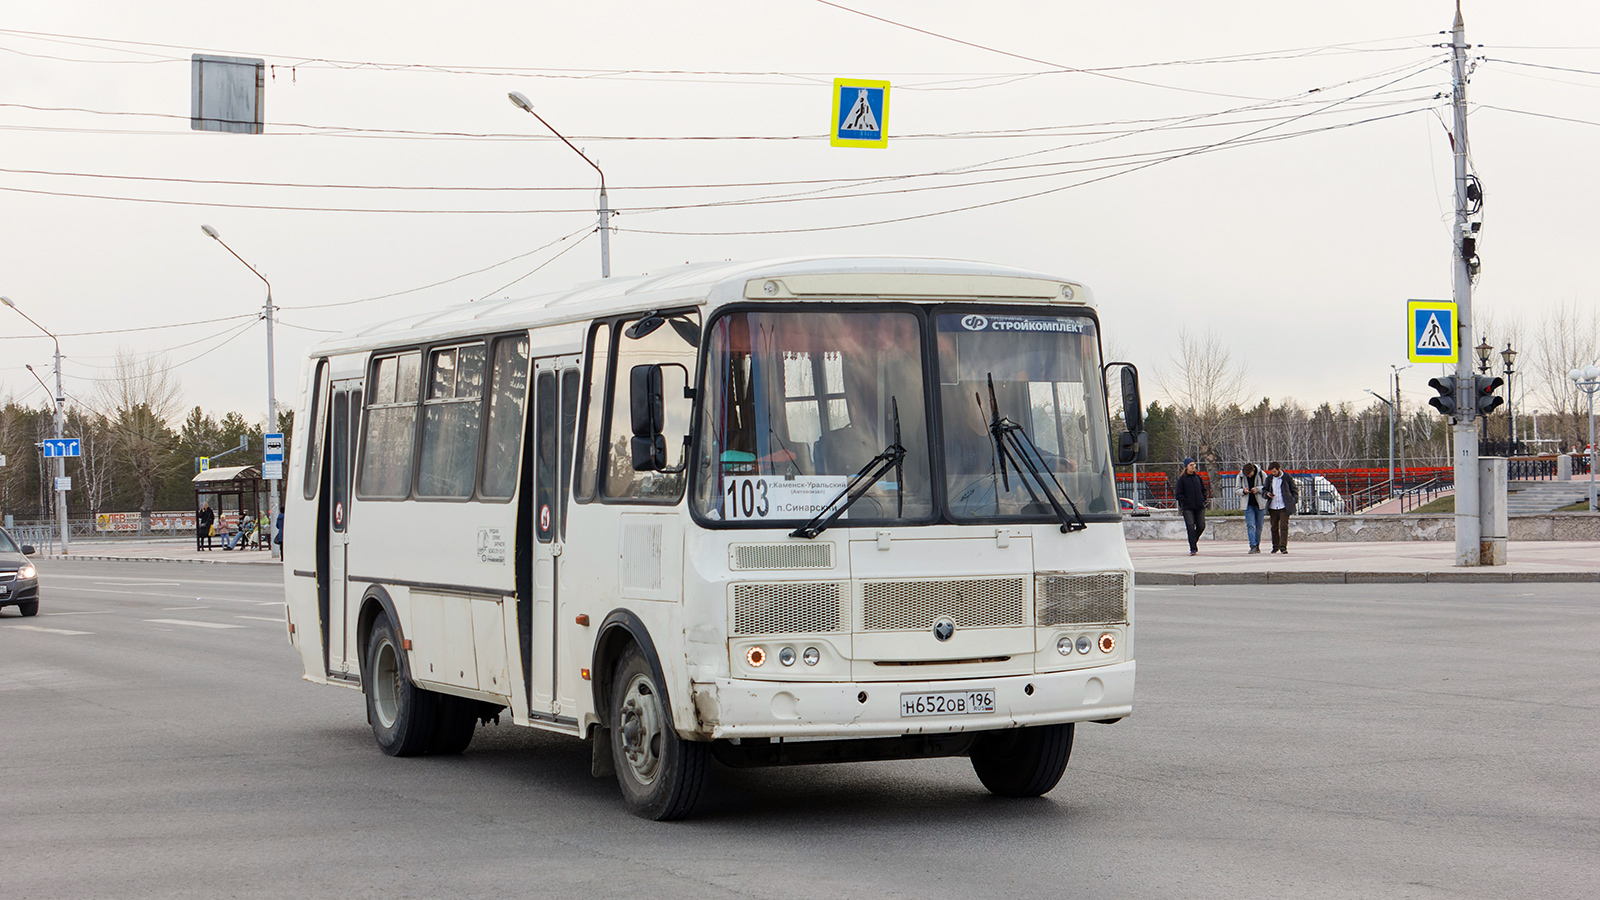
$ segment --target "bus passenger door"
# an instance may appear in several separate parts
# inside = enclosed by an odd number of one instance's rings
[[[531,521],[519,533],[532,535],[532,582],[530,666],[528,672],[531,711],[537,719],[570,718],[575,708],[573,699],[574,683],[580,680],[578,669],[572,665],[575,612],[560,590],[566,514],[571,490],[572,459],[581,373],[579,356],[542,358],[534,360],[533,402],[530,425],[532,503],[524,506]]]
[[[329,533],[328,570],[329,610],[328,667],[330,676],[352,675],[359,670],[359,661],[351,658],[350,645],[355,638],[349,621],[347,592],[350,497],[353,478],[357,431],[361,402],[361,381],[332,382],[330,439],[328,453],[331,464],[327,526]]]

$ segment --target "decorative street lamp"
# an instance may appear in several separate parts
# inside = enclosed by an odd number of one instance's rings
[[[1589,405],[1589,435],[1588,458],[1590,481],[1589,508],[1591,512],[1600,511],[1600,507],[1597,503],[1595,472],[1596,453],[1595,436],[1594,396],[1600,390],[1600,366],[1590,365],[1581,369],[1573,368],[1569,373],[1569,379],[1574,382],[1575,386],[1588,395]]]
[[[1509,438],[1510,447],[1509,455],[1517,455],[1516,422],[1514,403],[1514,397],[1513,376],[1514,372],[1513,363],[1517,354],[1509,340],[1506,346],[1500,353],[1504,366],[1506,403],[1508,412]]]
[[[1479,363],[1479,368],[1480,374],[1488,374],[1490,367],[1490,357],[1493,351],[1493,347],[1487,342],[1486,335],[1478,346],[1474,347]]]

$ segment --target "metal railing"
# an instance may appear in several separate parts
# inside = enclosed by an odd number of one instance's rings
[[[1405,488],[1397,492],[1400,498],[1402,513],[1410,512],[1430,502],[1443,493],[1454,491],[1453,477],[1438,476],[1421,484]]]

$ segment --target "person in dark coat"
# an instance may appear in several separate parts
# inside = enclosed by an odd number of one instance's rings
[[[202,507],[197,515],[196,525],[197,529],[197,550],[210,549],[212,526],[215,520],[215,515],[207,501]]]
[[[1197,542],[1205,528],[1205,510],[1209,500],[1209,491],[1204,481],[1198,473],[1196,462],[1193,458],[1185,458],[1183,474],[1179,476],[1174,493],[1177,506],[1184,518],[1191,556],[1198,554]]]
[[[1298,488],[1293,477],[1283,471],[1280,462],[1274,461],[1269,464],[1264,492],[1267,497],[1273,547],[1272,552],[1287,554],[1289,516],[1298,508]]]

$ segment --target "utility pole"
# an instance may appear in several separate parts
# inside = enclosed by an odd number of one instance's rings
[[[1475,253],[1476,235],[1469,222],[1466,83],[1466,42],[1459,0],[1451,34],[1453,132],[1452,137],[1455,192],[1455,214],[1452,234],[1453,274],[1453,297],[1458,309],[1457,335],[1458,361],[1456,366],[1457,414],[1452,428],[1454,437],[1455,563],[1458,567],[1481,565],[1481,533],[1478,450],[1479,438],[1472,354],[1466,351],[1472,330],[1471,303],[1471,266]]]
[[[61,358],[58,338],[16,306],[9,297],[0,297],[0,302],[16,311],[42,332],[51,338],[54,344],[54,437],[59,440],[64,437],[64,392],[62,387]],[[65,556],[68,550],[70,529],[68,521],[67,494],[62,485],[65,478],[65,458],[56,455],[53,467],[55,508],[61,543],[61,555]],[[33,370],[30,364],[27,368],[33,374]]]
[[[1394,402],[1393,413],[1402,423],[1398,431],[1398,451],[1400,475],[1401,479],[1405,478],[1404,431],[1403,405],[1399,378],[1399,372],[1411,367],[1410,364],[1402,366],[1395,364],[1391,364],[1393,380]],[[1392,436],[1392,442],[1396,439]]]

